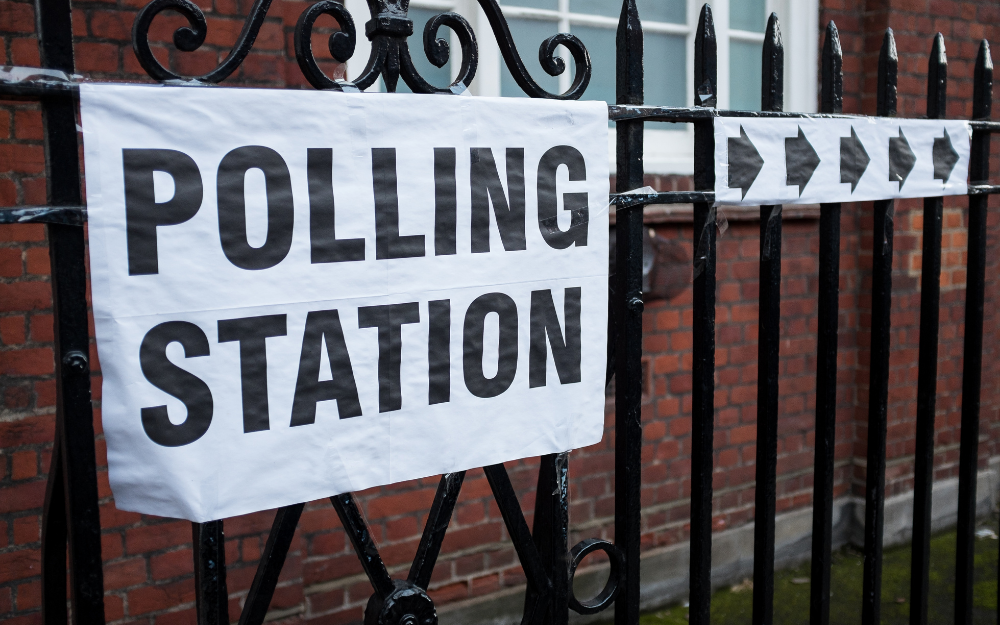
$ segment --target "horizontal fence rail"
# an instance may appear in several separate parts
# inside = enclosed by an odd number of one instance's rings
[[[771,14],[763,42],[761,111],[731,111],[718,109],[717,43],[711,7],[702,7],[694,39],[695,107],[663,107],[644,104],[643,30],[635,0],[623,0],[616,42],[617,101],[607,108],[617,132],[615,255],[610,304],[609,377],[615,376],[615,543],[590,538],[569,549],[568,452],[541,457],[532,529],[528,525],[504,465],[483,468],[527,580],[522,623],[566,624],[571,610],[592,615],[614,605],[616,625],[637,625],[640,603],[642,405],[643,208],[656,204],[693,204],[693,331],[689,619],[695,625],[710,624],[715,393],[716,226],[714,119],[722,117],[870,119],[843,113],[843,54],[836,25],[827,24],[821,60],[821,113],[809,114],[783,111],[783,49],[777,15]],[[0,224],[45,223],[48,228],[56,335],[57,427],[43,517],[42,564],[44,617],[47,625],[67,621],[66,546],[73,622],[103,623],[104,610],[93,418],[91,404],[83,225],[88,219],[81,192],[75,115],[81,78],[74,75],[70,0],[55,0],[39,4],[38,34],[43,68],[0,67],[0,98],[41,101],[44,114],[48,189],[47,206],[0,208]],[[988,182],[990,135],[1000,131],[1000,122],[991,121],[993,68],[988,43],[983,41],[975,63],[969,195],[969,224],[960,451],[955,623],[972,623],[973,561],[981,383],[988,197],[1000,189]],[[448,44],[435,36],[442,26],[452,30],[460,44],[460,68],[452,84],[443,89],[429,85],[414,67],[407,42],[414,28],[404,9],[389,0],[369,0],[372,20],[365,29],[373,48],[370,64],[354,82],[331,79],[322,72],[312,50],[312,25],[323,14],[340,25],[328,43],[336,61],[345,62],[353,55],[357,37],[354,19],[341,3],[322,0],[305,10],[294,32],[295,54],[305,77],[318,90],[359,91],[381,79],[389,92],[402,80],[415,93],[462,93],[473,83],[479,52],[470,24],[457,13],[443,13],[430,21],[422,37],[427,58],[441,67],[448,59]],[[773,621],[782,236],[781,206],[761,206],[753,624]],[[829,625],[836,418],[841,204],[820,205],[818,311],[810,619],[812,625]],[[874,202],[872,293],[862,623],[880,623],[893,257],[893,199]],[[910,613],[911,625],[927,624],[943,199],[924,199]],[[365,614],[365,623],[436,623],[436,609],[427,591],[466,474],[442,475],[407,579],[392,579],[351,492],[330,499],[373,590]],[[222,82],[238,68],[251,49],[272,0],[256,0],[233,49],[217,68],[198,77],[184,77],[161,65],[151,52],[148,30],[158,14],[168,9],[182,14],[190,26],[175,33],[176,47],[189,52],[201,46],[208,26],[202,10],[185,0],[153,0],[140,11],[133,28],[133,47],[143,69],[160,83],[210,86]],[[580,99],[590,82],[592,66],[586,47],[573,35],[559,34],[541,42],[540,61],[553,77],[568,69],[555,50],[562,45],[575,60],[574,78],[566,93],[548,93],[529,75],[496,0],[479,0],[514,80],[531,97]],[[643,134],[646,123],[684,123],[694,125],[694,191],[644,193]],[[230,623],[223,521],[192,524],[197,616],[202,625]],[[305,504],[279,508],[239,620],[240,625],[263,624]],[[897,53],[892,31],[888,29],[878,58],[877,116],[896,116]],[[928,69],[927,118],[943,119],[947,101],[947,61],[943,36],[933,37]],[[584,556],[601,550],[610,558],[610,579],[596,598],[579,601],[572,592],[573,577]]]

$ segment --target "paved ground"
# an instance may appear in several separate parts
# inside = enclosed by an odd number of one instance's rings
[[[862,553],[857,549],[845,548],[834,555],[831,590],[831,625],[854,625],[861,622]],[[956,533],[952,531],[932,537],[929,610],[928,623],[953,624],[955,547]],[[885,554],[883,564],[882,625],[906,625],[909,619],[910,546],[889,549]],[[1000,544],[994,532],[993,537],[978,538],[976,542],[974,601],[975,623],[997,624],[997,569]],[[796,568],[776,573],[774,625],[809,625],[809,563]],[[717,592],[712,601],[712,623],[719,625],[744,625],[752,620],[752,581],[746,580],[742,584]],[[642,616],[640,625],[683,625],[687,623],[687,607],[675,606],[668,609]],[[995,519],[980,526],[997,531],[998,525]]]

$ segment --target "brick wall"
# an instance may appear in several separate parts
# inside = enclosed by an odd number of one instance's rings
[[[15,624],[40,622],[39,525],[55,424],[51,302],[46,235],[42,225],[0,226],[0,619]],[[900,55],[900,114],[913,117],[923,114],[926,64],[932,32],[944,32],[949,58],[949,117],[970,115],[972,65],[980,37],[998,40],[1000,11],[993,2],[822,0],[821,21],[837,20],[845,52],[845,111],[873,113],[877,54],[885,26],[895,28]],[[717,530],[742,524],[753,518],[759,223],[733,212],[729,230],[720,239],[718,268],[715,523]],[[651,302],[644,315],[644,346],[649,363],[649,393],[643,407],[643,545],[650,549],[686,540],[690,490],[691,294],[688,290],[670,302]],[[188,623],[194,621],[190,523],[117,511],[108,487],[104,443],[100,428],[100,373],[96,365],[94,379],[107,619],[112,622]],[[784,226],[782,299],[778,511],[811,504],[815,369],[817,220],[787,217]],[[836,494],[863,496],[866,437],[872,216],[870,203],[843,208]],[[357,622],[371,590],[330,506],[322,500],[306,506],[272,605],[272,615],[282,621]],[[897,203],[887,493],[900,493],[912,488],[922,211],[919,201]],[[469,471],[430,589],[437,604],[482,596],[525,582],[482,471]],[[964,198],[946,202],[942,282],[936,476],[954,476],[958,455],[966,231]],[[145,81],[130,48],[130,27],[142,0],[77,2],[74,14],[78,71],[93,79]],[[0,206],[35,205],[46,202],[41,119],[35,103],[0,102]],[[412,558],[437,483],[434,479],[379,488],[357,495],[390,571],[399,576]],[[613,406],[609,400],[605,441],[571,455],[571,539],[613,536]],[[274,87],[304,87],[291,45],[290,33],[306,3],[277,0],[249,57],[230,83]],[[249,1],[217,0],[210,6],[208,42],[195,53],[178,53],[167,43],[180,18],[161,16],[153,35],[158,56],[186,74],[208,71],[224,57],[242,25]],[[273,514],[259,513],[225,521],[231,616],[235,617],[249,587]],[[1000,370],[995,333],[999,287],[988,283],[981,459],[997,454]],[[6,64],[39,65],[31,2],[0,0],[0,44]],[[507,465],[530,524],[537,458]],[[661,236],[680,242],[691,257],[690,221],[652,224]],[[988,277],[999,268],[1000,221],[991,214]],[[663,177],[649,181],[660,188],[690,189],[687,178]],[[325,51],[324,35],[318,34],[313,48]],[[340,69],[331,62],[324,68],[332,75]]]

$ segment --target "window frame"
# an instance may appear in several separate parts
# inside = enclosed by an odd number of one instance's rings
[[[785,51],[785,110],[809,113],[817,110],[818,90],[819,0],[765,0],[766,13],[778,12]],[[411,8],[458,12],[468,20],[476,33],[479,50],[479,68],[469,91],[472,96],[500,96],[502,58],[491,28],[476,0],[410,0]],[[693,175],[693,127],[689,124],[675,126],[652,122],[646,124],[644,135],[644,161],[646,174]],[[764,34],[729,28],[729,5],[733,0],[712,0],[712,5],[718,48],[718,100],[720,109],[730,108],[730,40],[763,43]],[[572,32],[572,25],[617,28],[618,17],[573,13],[568,10],[570,0],[558,0],[557,10],[529,8],[514,6],[517,0],[500,1],[505,16],[509,19],[536,19],[557,23],[559,32]],[[686,69],[685,102],[694,102],[693,50],[698,18],[704,0],[687,0],[687,24],[660,22],[643,24],[644,31],[686,36]],[[370,52],[370,41],[359,35],[355,55],[348,64],[348,77],[364,67]],[[358,22],[359,31],[368,17],[366,0],[346,0],[346,6]],[[410,54],[423,54],[419,23],[415,25]],[[610,171],[615,172],[615,132],[609,132]],[[572,75],[568,68],[559,78],[559,90],[564,91],[569,88]],[[457,57],[461,53],[457,37],[451,32],[452,54]],[[537,54],[537,48],[519,51],[524,59]],[[451,64],[453,79],[458,71],[458,62]],[[569,56],[565,49],[560,48],[568,67]],[[378,80],[369,90],[380,89]],[[646,67],[646,79],[650,77],[650,68]]]

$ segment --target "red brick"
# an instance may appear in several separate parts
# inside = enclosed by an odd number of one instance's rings
[[[0,352],[0,375],[42,375],[54,373],[54,358],[51,348],[30,348]]]
[[[17,248],[0,248],[0,277],[11,278],[20,277],[23,273],[23,262],[21,249]]]
[[[193,575],[193,551],[190,549],[182,549],[154,556],[150,560],[150,567],[153,579],[159,581],[189,575]]]
[[[119,67],[119,47],[113,44],[103,43],[78,42],[75,47],[75,54],[78,71],[89,72],[116,72]]]
[[[45,232],[43,224],[8,224],[6,225],[0,225],[0,242],[36,242],[45,240]]]
[[[36,174],[44,172],[44,152],[42,147],[38,145],[29,145],[14,143],[0,144],[0,173],[5,172]]]
[[[36,398],[36,406],[39,408],[56,406],[56,385],[55,380],[42,380],[35,382],[34,387]],[[96,400],[100,399],[95,393],[92,399]],[[95,387],[95,391],[99,389],[99,387]]]
[[[32,341],[45,343],[54,341],[54,319],[52,315],[48,314],[35,314],[30,317],[29,323],[30,327],[30,336]]]
[[[0,499],[0,514],[40,508],[43,503],[46,484],[44,480],[36,480],[3,487],[3,495]]]
[[[13,605],[12,587],[6,587],[0,588],[0,614],[5,614],[11,612],[13,609]]]
[[[43,205],[47,203],[47,190],[45,178],[40,176],[37,177],[25,177],[21,179],[21,184],[23,191],[23,199],[25,204],[30,205]]]
[[[26,338],[25,331],[25,317],[18,315],[7,317],[0,317],[0,341],[6,346],[23,344]]]
[[[142,558],[133,558],[104,564],[104,584],[106,589],[113,590],[136,586],[143,584],[147,581],[146,568],[146,561]]]
[[[12,206],[17,204],[17,187],[13,180],[2,178],[0,178],[0,206]],[[5,225],[0,227],[0,240],[3,240],[3,229],[11,227],[9,226]]]
[[[34,12],[31,3],[15,2],[8,1],[4,3],[4,10],[0,12],[0,32],[14,32],[31,33],[35,32]]]
[[[34,549],[21,549],[14,552],[0,553],[0,583],[4,583],[17,580],[23,580],[40,575],[40,550]]]
[[[417,491],[406,492],[398,495],[380,497],[368,503],[368,515],[378,518],[382,518],[419,511],[428,511],[435,495],[435,489],[424,489]]]
[[[155,620],[155,625],[197,625],[197,614],[195,609],[187,609],[185,610],[174,611],[163,614],[156,615]],[[231,610],[230,614],[235,614]]]
[[[37,543],[40,539],[40,517],[34,513],[27,516],[19,517],[14,519],[12,523],[15,544],[24,545],[33,543]]]
[[[11,39],[10,48],[10,59],[12,63],[16,65],[36,67],[40,66],[40,54],[36,37],[20,37]]]
[[[36,248],[28,248],[26,255],[26,259],[27,273],[33,275],[47,275],[50,273],[49,250],[46,248]]]
[[[467,597],[469,593],[468,584],[464,582],[459,582],[436,588],[432,588],[427,592],[436,605],[441,605],[459,599]]]
[[[167,522],[126,530],[126,548],[128,554],[136,554],[157,551],[184,544],[190,544],[192,537],[191,524],[183,521]]]
[[[150,586],[145,586],[128,592],[127,597],[129,616],[136,616],[179,606],[194,601],[194,585],[191,579],[162,585]]]
[[[36,476],[38,472],[37,468],[38,460],[36,452],[32,451],[17,451],[12,454],[12,470],[11,475],[14,480],[23,480],[32,478]]]
[[[26,281],[7,284],[0,284],[0,312],[19,312],[51,308],[52,296],[50,283],[38,281]]]
[[[338,589],[340,588],[308,595],[309,612],[315,614],[320,614],[343,607],[345,603],[345,597],[343,589]]]
[[[17,586],[17,609],[20,611],[34,610],[41,606],[41,582],[30,582],[32,583],[21,584]]]
[[[121,11],[113,11],[95,10],[90,13],[90,35],[102,38],[131,42],[131,29],[134,18],[134,14]]]
[[[54,436],[55,421],[54,414],[28,417],[12,421],[0,421],[0,439],[6,447],[15,447],[34,444],[51,443]]]
[[[15,121],[14,125],[16,138],[22,140],[44,140],[44,134],[41,113],[40,109],[22,109],[15,112]]]

